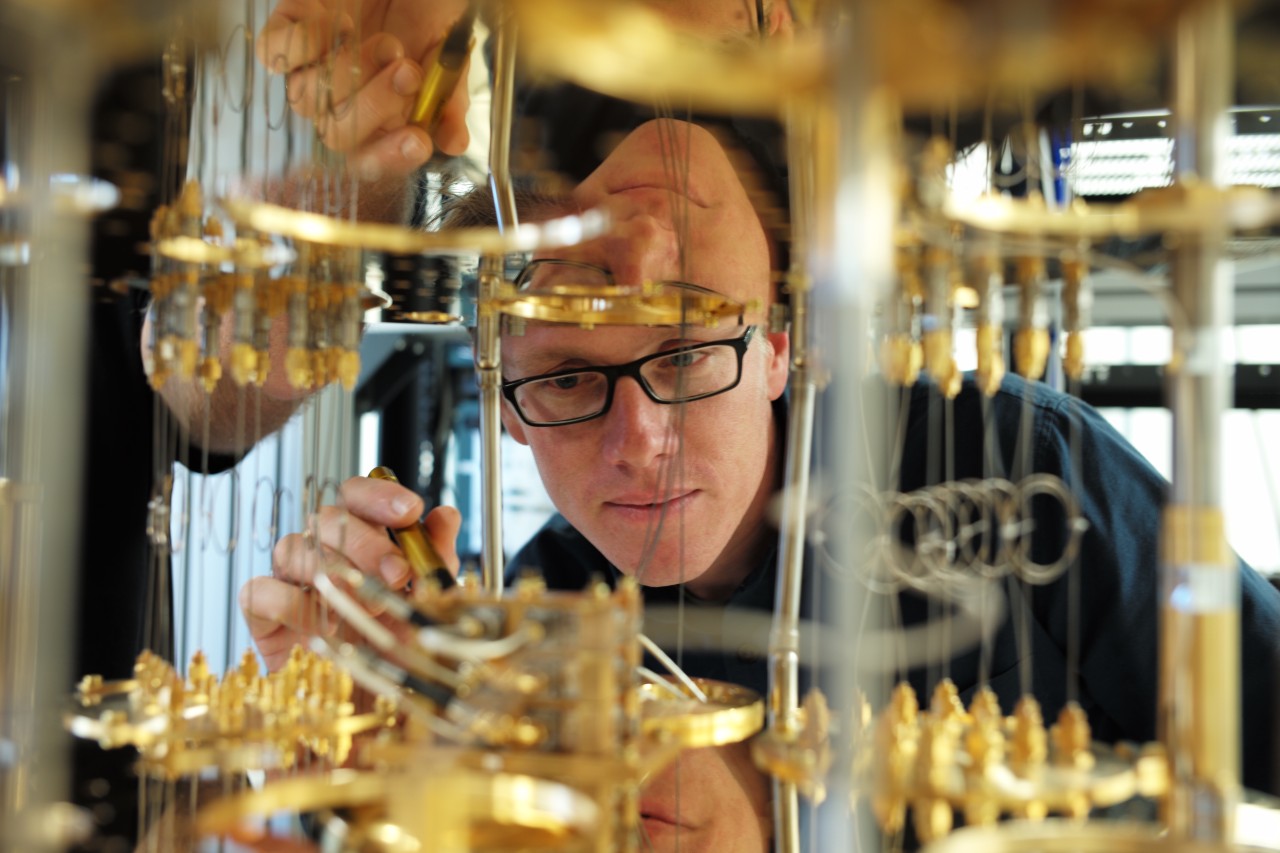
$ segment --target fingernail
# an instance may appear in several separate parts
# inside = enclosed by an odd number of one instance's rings
[[[382,558],[380,565],[380,573],[388,585],[395,589],[402,587],[409,579],[411,572],[408,562],[402,557],[396,554],[388,554]]]
[[[408,162],[416,164],[425,161],[429,153],[428,148],[417,135],[410,133],[401,144],[401,153],[404,159]]]
[[[389,37],[381,40],[378,44],[375,51],[375,61],[379,69],[383,68],[404,57],[398,40]]]
[[[415,67],[410,63],[406,62],[394,73],[392,81],[393,87],[398,94],[408,96],[416,93],[421,83],[421,76]]]
[[[405,515],[415,508],[415,501],[412,497],[401,495],[394,498],[391,503],[391,508],[394,513],[401,516]]]

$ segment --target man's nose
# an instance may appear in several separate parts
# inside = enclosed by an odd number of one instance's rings
[[[632,377],[623,377],[618,380],[609,412],[605,416],[605,433],[602,451],[608,463],[630,468],[645,469],[672,451],[675,436],[671,434],[672,414],[676,407],[656,403],[648,397],[638,381]]]
[[[679,243],[675,231],[653,216],[645,214],[632,217],[620,223],[605,241],[605,255],[615,283],[622,285],[632,285],[671,278],[679,268]]]

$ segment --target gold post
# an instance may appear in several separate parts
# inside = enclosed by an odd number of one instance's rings
[[[1205,229],[1179,237],[1171,269],[1173,293],[1184,321],[1175,320],[1173,358],[1168,370],[1168,392],[1173,414],[1175,454],[1171,503],[1164,516],[1160,690],[1158,722],[1162,739],[1169,748],[1174,776],[1167,816],[1173,835],[1222,843],[1231,841],[1240,778],[1239,633],[1239,586],[1235,559],[1226,543],[1222,520],[1220,422],[1230,397],[1230,377],[1220,344],[1230,315],[1231,269],[1221,250],[1226,231]],[[1225,0],[1209,0],[1187,6],[1176,29],[1174,78],[1175,180],[1183,186],[1198,182],[1226,186],[1226,151],[1232,95],[1233,43],[1231,4]]]
[[[501,394],[500,313],[497,300],[505,275],[505,257],[500,254],[486,254],[481,257],[476,352],[480,389],[483,484],[484,488],[483,515],[482,576],[484,589],[495,596],[503,590],[502,490],[501,481]],[[509,152],[514,84],[515,43],[514,20],[504,14],[494,27],[495,50],[490,152],[490,180],[496,208],[499,229],[506,233],[518,225],[509,172]]]

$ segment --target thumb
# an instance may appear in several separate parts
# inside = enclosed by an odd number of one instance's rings
[[[440,506],[431,510],[424,519],[430,541],[452,574],[456,577],[459,570],[460,562],[457,555],[456,542],[462,523],[461,513],[455,508],[448,506]]]

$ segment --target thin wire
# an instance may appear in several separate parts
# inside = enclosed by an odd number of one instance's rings
[[[1077,702],[1080,683],[1081,630],[1080,622],[1083,616],[1081,605],[1081,559],[1078,553],[1067,569],[1068,601],[1067,626],[1067,672],[1066,697],[1068,702]],[[1068,390],[1071,399],[1068,416],[1070,463],[1073,482],[1083,483],[1083,442],[1081,416],[1079,407],[1080,383],[1079,379],[1071,379]],[[1069,525],[1074,521],[1068,517],[1065,522]]]
[[[641,645],[651,654],[689,690],[697,700],[703,703],[709,702],[706,694],[666,653],[644,634],[639,634],[638,639]]]

